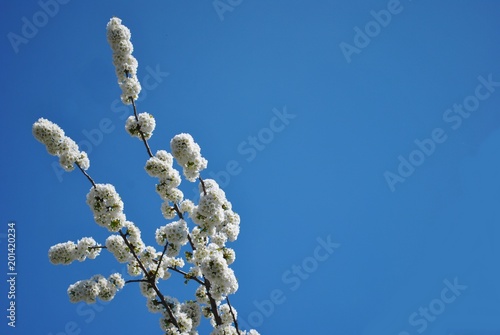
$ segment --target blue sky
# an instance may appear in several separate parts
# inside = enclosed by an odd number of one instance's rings
[[[80,172],[62,173],[53,169],[56,161],[31,135],[31,125],[41,116],[56,122],[90,155],[90,173],[97,182],[114,184],[124,201],[126,216],[140,227],[146,243],[154,244],[154,230],[165,223],[160,211],[161,200],[154,191],[155,182],[143,169],[147,156],[142,143],[125,134],[124,119],[132,112],[119,103],[119,91],[104,28],[111,16],[119,16],[131,30],[143,91],[137,108],[155,115],[157,126],[150,143],[153,150],[168,149],[171,137],[184,131],[192,134],[210,164],[202,177],[218,179],[242,220],[240,238],[233,244],[237,258],[233,266],[241,288],[231,299],[242,321],[265,334],[414,335],[491,335],[500,333],[500,205],[500,47],[499,1],[308,1],[290,0],[266,1],[228,0],[200,2],[162,1],[108,1],[91,4],[79,0],[0,2],[3,114],[6,121],[2,133],[2,178],[0,243],[3,274],[7,278],[7,223],[16,221],[16,328],[7,327],[8,288],[4,279],[1,286],[2,334],[58,334],[160,333],[157,315],[149,314],[137,287],[129,283],[110,304],[71,305],[65,291],[70,284],[98,273],[105,275],[125,269],[105,253],[93,261],[57,267],[50,264],[46,252],[52,244],[92,236],[103,243],[108,234],[94,223],[84,199],[91,186]],[[194,288],[174,276],[162,286],[167,294],[188,298]],[[193,198],[193,184],[183,181],[184,195]],[[205,323],[199,334],[210,333]]]

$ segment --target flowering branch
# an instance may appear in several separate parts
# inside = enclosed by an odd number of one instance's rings
[[[235,327],[238,335],[240,335],[240,333],[237,319],[235,315],[229,299],[229,295],[228,297],[227,295],[226,300],[230,310],[231,315],[234,321]]]
[[[204,282],[198,278],[177,268],[178,267],[169,267],[167,268],[182,275],[188,280],[193,280],[202,285],[205,285],[205,282]]]
[[[176,319],[170,307],[165,300],[164,295],[161,293],[156,284],[156,279],[157,271],[153,276],[148,272],[135,252],[133,247],[128,240],[126,235],[121,231],[118,231],[124,242],[127,246],[143,272],[147,279],[146,282],[152,287],[168,314],[171,322],[173,323],[176,328],[180,330],[179,324],[178,324]]]
[[[177,134],[170,142],[171,153],[160,149],[154,156],[148,143],[156,125],[154,117],[148,113],[138,113],[136,104],[141,88],[137,75],[137,60],[132,56],[133,46],[130,40],[130,30],[122,24],[120,19],[113,17],[107,25],[107,37],[113,51],[113,60],[119,85],[122,90],[121,99],[123,103],[133,107],[133,114],[127,119],[125,127],[129,134],[140,139],[144,144],[149,157],[144,168],[148,174],[159,179],[156,190],[163,201],[161,208],[163,216],[168,220],[179,218],[158,228],[155,233],[156,242],[164,248],[161,252],[143,243],[140,229],[125,217],[123,202],[112,184],[96,184],[86,171],[90,165],[87,154],[55,124],[41,117],[33,126],[33,133],[36,139],[45,144],[48,152],[59,157],[60,164],[68,172],[73,170],[76,165],[92,185],[86,201],[93,213],[95,223],[113,233],[106,240],[105,245],[99,245],[92,237],[84,237],[76,242],[69,241],[52,246],[49,250],[49,260],[54,264],[69,264],[76,260],[95,259],[103,248],[112,253],[118,262],[127,264],[128,275],[144,277],[125,281],[118,273],[112,274],[107,278],[97,275],[69,286],[68,293],[71,302],[84,301],[91,304],[98,298],[108,302],[127,283],[138,283],[142,293],[147,299],[148,309],[154,313],[162,313],[160,325],[165,334],[195,335],[202,314],[211,321],[214,329],[211,335],[259,335],[255,330],[240,331],[236,311],[228,298],[238,290],[238,284],[233,270],[229,267],[235,260],[235,251],[225,246],[227,242],[235,241],[239,233],[240,218],[215,180],[201,178],[200,172],[207,167],[208,162],[201,154],[201,148],[188,133]],[[199,285],[195,293],[196,301],[189,300],[181,303],[177,299],[163,294],[158,287],[159,279],[167,280],[172,272],[180,273],[186,281],[192,280]],[[190,182],[199,181],[200,198],[197,205],[185,198],[183,192],[178,188],[181,182],[180,172],[173,167],[174,159],[182,169],[183,176]],[[176,258],[186,244],[190,244],[191,252],[186,251],[186,261],[192,265],[188,272],[181,269],[185,266],[184,258]],[[195,226],[190,230],[186,221],[188,216]]]
[[[143,132],[140,128],[140,127],[138,124],[138,131],[145,146],[149,157],[153,157],[151,150]],[[129,97],[133,107],[134,115],[136,122],[139,124],[139,120],[135,103],[134,99],[131,97]]]

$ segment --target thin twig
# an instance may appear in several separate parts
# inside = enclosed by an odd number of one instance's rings
[[[127,283],[140,282],[148,282],[148,280],[142,279],[131,279],[133,280],[129,280],[125,281],[126,285]]]
[[[89,250],[96,249],[107,249],[107,246],[101,245],[98,246],[88,247]]]
[[[199,180],[202,186],[203,193],[206,197],[207,194],[205,185],[204,181],[201,177],[200,175]]]
[[[229,299],[229,296],[226,297],[226,298],[228,305],[230,309],[230,312],[232,316],[235,326],[236,330],[238,334],[238,335],[242,335],[240,333],[237,319],[234,314],[232,306]]]
[[[91,183],[94,188],[96,188],[96,185],[94,181],[86,171],[82,169],[80,165],[79,164],[75,162],[75,166],[76,164],[77,166],[80,170],[87,178]]]
[[[168,242],[166,242],[162,253],[159,259],[156,270],[154,276],[156,278],[163,258],[167,250],[168,246]]]
[[[191,280],[193,280],[202,285],[206,285],[205,284],[203,281],[196,277],[192,277],[186,272],[179,269],[176,268],[178,267],[168,267],[168,269],[183,275],[186,279]]]
[[[174,209],[179,217],[180,219],[184,219],[183,215],[181,211],[176,203],[174,203]]]
[[[162,304],[165,308],[168,314],[171,321],[178,330],[180,330],[179,325],[170,307],[167,303],[163,295],[158,288],[156,284],[156,278],[151,276],[144,266],[139,258],[135,252],[132,246],[126,237],[127,235],[120,230],[119,233],[135,259],[138,263],[140,267],[147,279],[147,281],[151,286],[159,298]]]

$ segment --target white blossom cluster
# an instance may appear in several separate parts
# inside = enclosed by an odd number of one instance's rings
[[[118,235],[112,235],[107,238],[105,244],[108,251],[112,253],[118,262],[123,263],[127,263],[128,274],[132,276],[144,276],[143,269],[138,262],[133,253],[135,253],[145,270],[150,274],[156,274],[156,279],[168,279],[171,275],[168,269],[172,267],[184,267],[184,260],[180,258],[169,257],[168,254],[163,256],[161,264],[158,264],[162,253],[156,250],[154,247],[145,245],[141,238],[141,233],[138,227],[128,220],[125,224],[127,231],[125,234],[128,244],[127,244],[122,236]],[[151,299],[155,297],[156,293],[151,287],[144,286],[144,283],[141,283],[141,291],[144,296]]]
[[[222,301],[227,295],[234,294],[238,288],[238,283],[234,274],[234,271],[229,267],[227,262],[224,258],[223,252],[218,249],[212,249],[207,256],[202,259],[199,267],[205,278],[211,282],[210,291],[212,298],[218,301]],[[198,249],[194,253],[195,259],[197,256]]]
[[[108,251],[111,252],[119,263],[125,263],[130,261],[133,259],[133,255],[121,236],[117,235],[110,235],[106,240],[105,244]]]
[[[60,264],[67,265],[71,263],[76,260],[82,262],[87,258],[91,259],[95,259],[100,253],[101,249],[97,243],[93,238],[89,237],[84,237],[76,242],[70,241],[63,243],[59,243],[51,247],[48,252],[48,256],[51,263],[55,265]]]
[[[94,219],[98,225],[105,227],[112,232],[117,232],[124,226],[126,219],[125,215],[123,212],[123,202],[112,184],[96,184],[87,195],[87,203],[91,209],[94,215]]]
[[[183,167],[183,174],[189,181],[194,182],[199,177],[199,173],[206,168],[208,163],[206,159],[201,156],[201,150],[198,144],[194,140],[190,134],[182,133],[175,136],[170,143],[172,153],[179,165]]]
[[[227,241],[235,241],[239,233],[239,226],[240,220],[239,215],[232,211],[232,205],[226,198],[224,191],[220,188],[215,180],[208,179],[199,184],[200,198],[198,205],[190,205],[188,213],[190,217],[197,226],[191,231],[191,239],[195,248],[193,252],[188,254],[187,261],[194,265],[189,272],[196,276],[202,276],[210,282],[210,295],[218,304],[227,296],[236,292],[239,286],[233,270],[229,266],[235,261],[235,254],[234,250],[225,246]],[[198,302],[205,305],[209,305],[209,297],[205,286],[200,285],[196,294]],[[215,326],[214,316],[208,307],[205,316],[210,317]],[[224,315],[229,323],[229,316],[224,306],[219,312]],[[230,323],[219,329],[222,333],[231,329]]]
[[[253,329],[247,332],[248,331],[242,331],[238,332],[234,326],[226,324],[222,324],[224,325],[216,326],[214,329],[210,334],[211,335],[260,335],[257,331]]]
[[[130,40],[131,36],[130,30],[121,23],[121,19],[114,17],[110,19],[107,25],[107,39],[113,51],[113,63],[115,67],[118,83],[122,91],[121,99],[124,104],[131,104],[132,100],[137,100],[141,90],[141,86],[137,77],[137,71],[138,63],[134,56],[132,56],[133,46]]]
[[[66,171],[72,171],[74,168],[74,163],[77,163],[83,170],[87,170],[91,165],[86,152],[80,151],[78,145],[70,138],[66,136],[63,130],[56,124],[44,118],[41,118],[33,124],[32,133],[37,140],[45,145],[49,154],[59,157],[59,162],[62,168]]]
[[[235,308],[231,306],[231,307],[227,304],[222,304],[218,307],[219,315],[221,319],[222,323],[221,325],[216,325],[215,321],[211,318],[211,322],[214,329],[209,335],[259,335],[259,333],[255,330],[246,331],[242,331],[238,332],[232,324],[234,322],[233,317],[233,313],[235,318],[237,318],[237,312]]]
[[[173,156],[165,150],[158,150],[156,155],[148,159],[145,166],[145,170],[151,177],[156,177],[160,180],[156,186],[156,190],[159,195],[164,201],[161,208],[163,214],[166,219],[171,219],[175,217],[176,212],[169,202],[177,203],[181,201],[184,195],[178,187],[182,181],[179,173],[173,166]]]
[[[167,256],[174,257],[178,255],[180,251],[180,248],[188,242],[188,229],[186,221],[182,219],[178,221],[171,222],[157,229],[155,234],[156,242],[160,245],[165,246],[168,241]]]
[[[187,335],[195,335],[199,334],[196,330],[201,320],[201,313],[199,305],[194,301],[188,301],[181,303],[175,298],[169,297],[165,297],[166,300],[180,328],[176,328],[170,318],[169,314],[165,310],[160,310],[163,314],[160,320],[160,327],[166,334]]]
[[[145,112],[138,114],[138,120],[135,119],[135,116],[129,116],[126,122],[125,129],[132,137],[136,137],[142,140],[140,132],[143,134],[145,139],[150,139],[155,128],[156,124],[154,117],[150,114]]]
[[[125,281],[119,273],[114,273],[107,278],[107,279],[101,275],[95,275],[91,278],[87,280],[81,280],[69,286],[67,292],[71,302],[76,303],[82,301],[89,303],[95,303],[97,298],[98,298],[104,301],[108,301],[112,300],[119,289],[123,288]]]
[[[199,226],[201,235],[210,237],[211,241],[221,247],[224,247],[227,241],[235,241],[239,233],[240,216],[232,210],[232,204],[226,198],[225,192],[221,189],[215,180],[211,179],[206,179],[203,183],[199,185],[200,193],[200,197],[199,204],[192,209],[189,214],[194,223]]]

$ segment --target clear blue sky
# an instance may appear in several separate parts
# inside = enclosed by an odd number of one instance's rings
[[[237,257],[234,267],[241,289],[231,298],[243,321],[265,334],[415,335],[500,335],[500,58],[500,1],[318,1],[280,0],[276,1],[222,0],[231,10],[217,12],[211,1],[111,1],[91,2],[62,0],[2,2],[0,13],[3,124],[2,141],[0,236],[2,279],[0,302],[1,334],[161,334],[157,315],[149,314],[137,287],[130,283],[110,304],[72,305],[66,296],[67,285],[99,273],[106,275],[124,268],[105,253],[93,261],[57,267],[50,264],[46,253],[50,245],[90,235],[103,243],[108,234],[94,223],[84,199],[91,186],[80,172],[58,174],[52,169],[55,159],[31,136],[31,125],[42,116],[57,123],[90,154],[92,176],[97,182],[114,184],[124,201],[126,216],[140,226],[146,243],[154,244],[154,229],[164,224],[153,180],[142,170],[147,156],[142,143],[126,135],[123,119],[132,112],[121,105],[105,29],[110,16],[119,16],[131,30],[143,91],[138,110],[154,114],[158,125],[150,142],[153,151],[168,148],[171,137],[182,132],[193,134],[209,164],[203,178],[218,177],[241,220],[241,236],[233,245]],[[16,221],[16,329],[7,327],[7,222]],[[174,275],[162,288],[173,296],[189,297],[193,288]],[[193,184],[182,182],[186,196],[193,197]],[[205,325],[199,334],[210,333]]]

